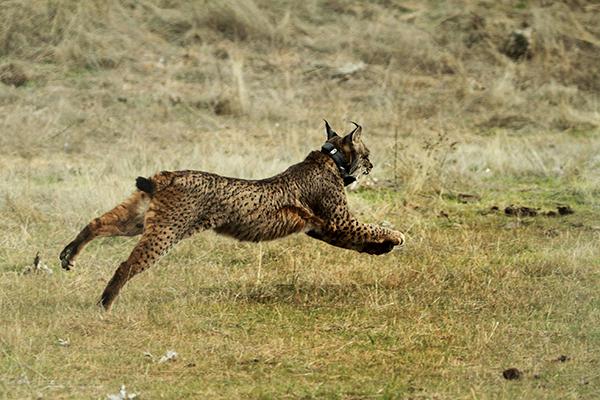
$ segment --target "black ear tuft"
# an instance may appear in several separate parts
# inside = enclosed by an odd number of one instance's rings
[[[362,126],[353,121],[349,121],[356,127],[345,137],[349,137],[352,142],[355,142],[359,140],[362,132]]]
[[[334,131],[332,129],[326,119],[325,121],[324,119],[327,136],[327,140],[329,140],[334,137],[338,136],[338,134]]]
[[[360,125],[353,121],[350,121],[355,127],[351,133],[351,134],[355,132],[358,129],[362,129],[362,127]]]

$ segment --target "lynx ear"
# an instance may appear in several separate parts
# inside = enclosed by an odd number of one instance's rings
[[[326,120],[324,120],[325,124],[326,131],[327,135],[327,140],[329,140],[334,137],[338,136],[338,134],[334,131],[332,130],[330,126]]]
[[[355,125],[355,128],[347,135],[353,143],[355,143],[361,139],[362,129],[362,127],[356,123],[352,121],[350,122]]]

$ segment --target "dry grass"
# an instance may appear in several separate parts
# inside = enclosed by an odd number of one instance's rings
[[[600,139],[598,4],[591,2],[470,3],[466,2],[251,1],[233,2],[110,1],[95,6],[82,1],[0,2],[0,131],[0,325],[0,398],[104,398],[124,384],[143,398],[594,398],[598,396],[599,302]],[[380,258],[354,254],[299,236],[258,246],[203,234],[181,244],[158,265],[130,283],[111,314],[102,313],[93,305],[108,277],[134,244],[134,239],[102,239],[85,250],[75,271],[66,274],[58,268],[57,253],[88,220],[114,205],[133,189],[133,178],[163,169],[199,169],[255,179],[277,173],[321,145],[323,116],[343,130],[345,120],[361,121],[375,166],[374,175],[348,197],[360,220],[391,223],[408,234],[407,249]],[[549,209],[566,202],[576,213],[565,217],[510,218],[487,210],[513,203]],[[531,57],[515,61],[502,53],[510,33],[527,25],[532,33]],[[51,276],[19,274],[38,252],[55,273]],[[177,362],[158,364],[143,352],[159,357],[170,348],[180,353]],[[504,381],[501,372],[515,366],[525,373],[521,381]],[[363,62],[366,67],[350,75],[340,74],[339,67]],[[480,200],[463,205],[460,193],[478,195]],[[552,361],[564,353],[569,361]]]

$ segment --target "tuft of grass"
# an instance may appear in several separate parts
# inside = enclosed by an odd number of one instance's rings
[[[199,23],[205,25],[213,29],[229,39],[247,40],[254,39],[270,39],[274,32],[273,25],[269,19],[253,0],[245,0],[233,2],[208,2],[203,5],[201,13],[204,14]]]

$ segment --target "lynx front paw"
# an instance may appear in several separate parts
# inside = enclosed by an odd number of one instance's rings
[[[379,255],[387,253],[393,250],[395,246],[402,246],[405,241],[404,235],[400,232],[396,231],[392,231],[390,235],[380,242],[372,242],[366,243],[362,251],[374,255]]]

